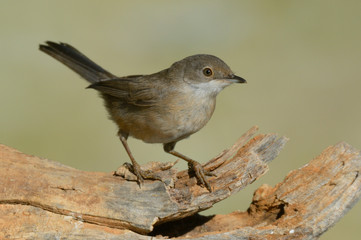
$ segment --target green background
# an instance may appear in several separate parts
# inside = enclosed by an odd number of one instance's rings
[[[239,193],[217,204],[203,214],[224,214],[237,210],[246,210],[251,200],[253,191],[263,183],[273,185],[282,180],[289,171],[303,166],[328,146],[343,140],[361,150],[361,1],[334,1],[330,0],[310,1],[269,1],[263,0],[231,1],[7,1],[2,0],[0,10],[0,115],[0,143],[14,147],[26,153],[48,158],[83,170],[110,172],[129,159],[116,136],[116,127],[108,118],[102,102],[94,90],[86,90],[87,83],[67,68],[38,50],[38,44],[47,40],[67,42],[79,49],[106,69],[119,76],[152,73],[168,67],[173,62],[193,54],[204,53],[216,55],[225,61],[237,75],[244,77],[249,83],[245,85],[234,85],[224,90],[218,97],[217,107],[213,117],[204,129],[178,144],[177,150],[201,162],[205,162],[232,144],[244,132],[254,125],[258,125],[262,133],[275,132],[291,139],[279,156],[270,165],[270,171],[263,177]],[[360,239],[361,227],[361,206],[359,202],[338,224],[320,238],[322,239]],[[148,161],[175,161],[174,157],[163,152],[161,145],[146,144],[131,138],[130,145],[137,160],[141,163]],[[177,164],[177,169],[186,169],[184,162]]]

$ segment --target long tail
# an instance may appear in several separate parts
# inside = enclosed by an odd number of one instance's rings
[[[102,68],[69,44],[63,43],[58,44],[58,43],[47,41],[46,44],[48,45],[39,45],[39,49],[44,52],[63,63],[64,64],[77,73],[82,77],[91,83],[99,82],[103,79],[115,78],[115,76]]]

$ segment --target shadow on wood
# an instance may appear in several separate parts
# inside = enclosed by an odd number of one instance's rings
[[[186,171],[177,172],[170,168],[172,164],[153,163],[143,167],[158,172],[163,181],[146,181],[141,189],[136,182],[124,179],[135,178],[124,168],[117,173],[125,177],[117,177],[110,173],[88,172],[80,171],[49,160],[27,155],[0,144],[0,238],[36,238],[40,239],[61,237],[71,239],[161,239],[165,237],[180,237],[188,239],[288,239],[312,239],[318,237],[346,213],[360,197],[361,184],[359,173],[361,166],[361,156],[359,151],[344,143],[327,148],[322,154],[303,167],[289,173],[285,179],[274,187],[264,185],[254,192],[253,200],[247,212],[235,212],[227,215],[203,216],[196,214],[210,207],[253,182],[268,170],[267,163],[276,157],[287,141],[285,137],[278,138],[275,134],[261,134],[251,138],[258,129],[254,126],[238,140],[233,146],[205,164],[205,168],[217,175],[209,179],[213,189],[211,193],[197,184],[196,180]]]

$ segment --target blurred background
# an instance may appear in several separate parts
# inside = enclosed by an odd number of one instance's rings
[[[259,125],[261,133],[275,132],[291,139],[278,158],[273,161],[267,174],[239,193],[217,204],[202,214],[225,214],[238,210],[245,211],[251,202],[253,191],[264,183],[273,185],[281,181],[290,170],[303,166],[328,146],[344,141],[361,150],[361,2],[356,0],[342,1],[327,0],[281,1],[254,0],[240,1],[68,1],[1,1],[0,16],[0,110],[0,143],[16,148],[25,153],[47,158],[82,170],[111,172],[129,159],[116,135],[117,129],[107,116],[103,103],[94,90],[86,89],[87,83],[66,67],[38,50],[38,45],[48,40],[70,43],[106,69],[117,75],[148,74],[167,68],[174,62],[190,55],[201,53],[213,54],[224,60],[236,74],[247,79],[248,84],[231,86],[219,94],[216,110],[210,122],[199,132],[177,144],[176,150],[201,162],[205,162],[233,144],[242,134],[254,125]],[[335,226],[320,239],[360,239],[361,219],[361,203],[359,203]],[[174,157],[163,152],[161,144],[146,144],[130,138],[130,146],[137,160],[141,163],[149,161],[175,161]],[[187,169],[183,161],[175,166],[179,169]]]

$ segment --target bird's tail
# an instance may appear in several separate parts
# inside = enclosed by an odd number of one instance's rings
[[[77,73],[82,77],[91,83],[95,83],[100,81],[103,79],[115,78],[115,76],[102,68],[80,52],[72,46],[65,43],[58,43],[47,41],[46,44],[39,46],[39,49],[44,52],[61,62]]]

